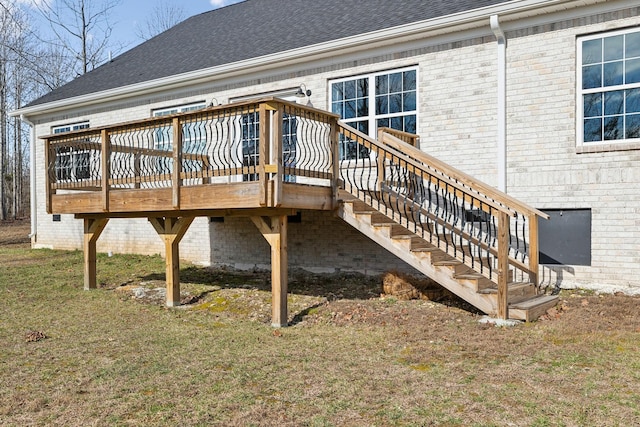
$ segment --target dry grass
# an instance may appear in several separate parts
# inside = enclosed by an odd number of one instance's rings
[[[269,298],[264,275],[186,267],[181,274],[189,280],[188,308],[167,310],[158,298],[134,297],[136,288],[157,288],[165,265],[159,257],[124,256],[98,257],[100,289],[89,292],[82,291],[82,253],[38,250],[0,246],[0,379],[0,426],[38,425],[81,426],[123,425],[248,426],[627,426],[640,424],[640,322],[637,297],[564,294],[561,307],[542,321],[505,330],[477,323],[478,315],[449,304],[421,300],[403,301],[376,296],[377,282],[358,276],[294,275],[291,298],[293,327],[274,331],[268,324]]]

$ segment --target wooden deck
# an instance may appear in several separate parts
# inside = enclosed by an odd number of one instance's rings
[[[514,317],[532,321],[554,299],[539,299],[538,277],[537,220],[546,215],[496,190],[431,157],[416,148],[418,136],[383,128],[375,140],[339,122],[337,115],[272,98],[263,99],[95,129],[89,129],[44,137],[47,172],[47,212],[73,214],[84,221],[85,289],[96,287],[96,241],[111,218],[147,217],[166,247],[167,306],[179,305],[179,243],[196,216],[243,216],[250,217],[271,247],[273,324],[279,327],[287,324],[287,216],[299,210],[331,210],[371,239],[487,313],[503,318]],[[373,215],[384,218],[381,225],[372,222]]]
[[[74,214],[82,216],[87,214],[102,215],[108,217],[129,217],[146,216],[150,213],[169,215],[178,212],[184,215],[187,211],[196,216],[215,216],[229,210],[273,208],[300,210],[331,210],[335,207],[331,187],[284,183],[282,187],[282,192],[276,205],[272,194],[268,191],[266,204],[261,194],[261,185],[257,181],[225,184],[205,184],[181,189],[179,197],[175,200],[171,188],[149,189],[123,189],[109,192],[106,204],[102,193],[94,192],[77,192],[51,195],[51,212],[61,214]]]

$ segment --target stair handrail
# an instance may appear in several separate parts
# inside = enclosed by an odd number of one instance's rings
[[[376,146],[387,151],[394,156],[403,160],[417,169],[424,169],[430,167],[419,160],[400,150],[404,147],[414,148],[412,146],[390,135],[387,136],[394,139],[398,149],[390,144],[381,142],[356,129],[339,120],[338,127],[341,131],[345,131],[356,136],[361,139],[365,147]],[[433,172],[438,173],[440,179],[450,186],[472,197],[480,196],[484,198],[483,203],[499,211],[506,213],[510,216],[516,215],[514,210],[490,198],[486,198],[483,194],[472,189],[451,178],[434,168],[424,171],[431,174]],[[415,154],[420,151],[419,149],[410,150]]]
[[[378,127],[378,133],[383,132],[387,134],[391,135],[414,147],[419,147],[420,139],[419,135],[408,132],[395,129],[387,127]]]
[[[490,236],[494,241],[490,246],[468,235],[454,222],[446,228],[487,256],[491,255],[496,263],[493,267],[497,273],[501,314],[507,312],[506,285],[509,265],[526,275],[529,282],[538,285],[538,217],[549,219],[548,215],[466,174],[392,135],[381,130],[378,141],[340,121],[337,129],[344,141],[351,140],[374,152],[376,160],[372,157],[361,157],[342,166],[341,176],[344,180],[344,188],[366,202],[368,194],[381,198],[377,203],[387,199],[393,204],[404,203],[404,206],[378,206],[386,210],[391,209],[395,218],[398,214],[402,224],[406,221],[407,228],[412,228],[424,234],[427,230],[414,212],[431,215],[420,207],[427,199],[417,200],[412,194],[413,189],[423,191],[421,186],[434,184],[437,192],[457,199],[489,214],[495,220],[490,227],[496,227]],[[407,192],[401,197],[392,188],[388,188],[387,179]],[[462,246],[456,247],[457,243],[452,242],[451,250],[454,254],[460,252],[461,259],[466,264]],[[479,265],[480,273],[493,280],[491,268],[483,272],[481,265],[471,260],[472,267]],[[446,247],[446,253],[450,250],[449,243],[443,242],[436,235],[437,245]],[[376,196],[369,179],[375,179],[377,189],[382,192]],[[434,240],[433,231],[429,230],[430,240]],[[413,181],[413,173],[420,181]],[[362,179],[363,173],[370,178]],[[429,196],[428,204],[434,203]],[[513,224],[510,228],[510,216]],[[436,219],[440,224],[443,219]]]
[[[451,178],[461,183],[478,195],[483,195],[510,209],[531,215],[536,215],[545,219],[550,219],[549,215],[475,178],[407,143],[382,129],[379,135],[379,141],[384,144],[408,155],[414,159],[433,169],[441,175],[447,177]]]

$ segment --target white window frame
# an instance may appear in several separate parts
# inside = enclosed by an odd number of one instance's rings
[[[377,138],[378,120],[410,116],[415,114],[415,119],[416,133],[419,126],[419,107],[420,103],[419,96],[419,71],[418,66],[410,66],[400,68],[390,69],[369,73],[328,80],[328,87],[329,97],[328,110],[333,112],[333,84],[338,83],[366,78],[369,82],[368,87],[367,101],[368,115],[349,119],[340,119],[347,124],[367,120],[368,135],[373,138]],[[394,113],[376,114],[376,77],[398,73],[406,72],[407,71],[414,71],[416,76],[415,98],[415,110],[411,111],[405,111]],[[359,159],[343,159],[340,161],[351,161]]]
[[[200,110],[206,108],[206,101],[199,101],[197,102],[152,110],[152,117],[160,117]],[[154,148],[161,150],[171,151],[173,146],[173,133],[166,127],[159,127],[154,134]],[[171,173],[172,170],[173,158],[160,158],[156,163],[157,173]],[[185,132],[183,128],[183,135],[189,135],[183,139],[183,145],[187,147],[197,144],[196,132]],[[195,165],[183,167],[185,171],[190,171],[195,170],[199,167]],[[199,123],[193,123],[192,127],[197,127]],[[155,138],[161,135],[163,135],[159,138]]]
[[[90,178],[90,154],[88,150],[76,149],[68,148],[56,154],[56,161],[59,165],[56,174],[57,181],[75,181]],[[84,121],[51,127],[51,134],[58,134],[86,129],[90,127],[89,121]]]
[[[297,103],[298,99],[295,94],[298,89],[297,87],[294,89],[289,89],[233,98],[228,102],[233,103],[262,98],[266,96],[273,96],[292,103]],[[243,150],[244,140],[241,127],[245,124],[239,124],[236,134],[240,135],[240,139],[237,143],[237,150],[239,158],[242,159],[242,165],[247,157],[257,157],[257,152],[251,153],[246,156]],[[297,164],[300,153],[299,149],[296,144],[293,150],[295,153],[295,158],[288,166],[293,168]],[[241,175],[238,181],[253,181],[257,179],[256,174]],[[271,134],[269,143],[270,145],[270,152],[273,153],[275,148],[275,143],[273,140],[273,134]],[[286,175],[283,179],[287,182],[296,182],[295,176],[291,175]],[[283,150],[283,158],[287,157],[287,153]],[[273,129],[273,117],[271,117],[271,126]],[[260,141],[256,141],[256,150]],[[292,124],[296,129],[297,136],[297,126]]]
[[[596,94],[603,94],[621,91],[628,91],[634,89],[640,90],[640,82],[605,86],[604,82],[605,74],[602,69],[602,77],[603,81],[600,87],[583,89],[583,43],[589,41],[607,38],[635,33],[640,33],[640,29],[636,28],[624,29],[581,36],[577,37],[576,48],[576,142],[578,152],[605,151],[613,150],[640,149],[640,138],[626,138],[626,134],[622,139],[605,139],[604,120],[608,117],[620,116],[624,122],[622,132],[626,133],[626,121],[628,116],[632,116],[640,113],[627,113],[626,108],[626,102],[623,98],[622,114],[608,115],[604,109],[604,100],[601,108],[601,117],[603,121],[601,125],[602,139],[597,141],[584,141],[584,134],[585,130],[584,101],[585,95]],[[625,75],[625,68],[629,59],[634,60],[640,57],[627,58],[623,56],[621,61],[623,67],[622,74]],[[594,62],[593,65],[600,64],[612,64],[618,61],[608,61],[603,57],[601,62]]]

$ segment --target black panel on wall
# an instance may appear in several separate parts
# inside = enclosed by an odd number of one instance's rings
[[[539,219],[539,264],[574,265],[591,265],[591,209],[546,209],[542,211],[550,216],[549,220]]]

